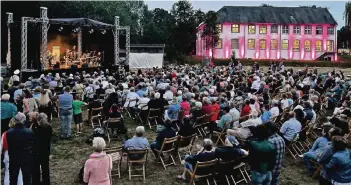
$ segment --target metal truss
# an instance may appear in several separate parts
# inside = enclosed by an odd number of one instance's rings
[[[8,36],[8,44],[7,42],[8,46],[7,59],[7,68],[10,69],[11,67],[11,33],[10,24],[13,23],[13,13],[6,12],[7,16],[8,19],[7,20]]]
[[[119,20],[119,16],[115,16],[114,23],[115,29],[113,30],[114,38],[114,64],[117,65],[119,64],[119,26],[120,22]]]
[[[78,57],[81,57],[82,53],[82,30],[80,26],[78,29],[78,45],[77,43],[78,47]]]
[[[41,60],[42,66],[45,69],[49,68],[48,67],[47,50],[47,38],[48,28],[49,20],[47,16],[47,8],[45,7],[40,7],[40,15],[42,26],[42,30],[41,28],[42,33],[41,35],[42,37],[41,39],[42,43],[41,54],[42,62]]]

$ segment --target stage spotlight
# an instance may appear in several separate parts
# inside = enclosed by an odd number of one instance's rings
[[[106,32],[106,30],[102,30],[101,33],[101,34],[105,34]]]
[[[77,28],[76,28],[72,30],[75,34],[76,33],[80,30]]]
[[[94,31],[92,28],[89,32],[89,34],[92,34]]]
[[[63,29],[62,25],[61,27],[57,30],[61,32]]]

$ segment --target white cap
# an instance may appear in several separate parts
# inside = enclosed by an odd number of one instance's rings
[[[15,75],[18,75],[20,72],[20,70],[16,69],[14,72]]]

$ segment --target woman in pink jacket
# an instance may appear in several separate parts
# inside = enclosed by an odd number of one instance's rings
[[[106,154],[103,150],[105,148],[106,144],[103,138],[99,137],[95,137],[93,140],[93,147],[94,153],[90,155],[89,159],[86,162],[84,168],[84,176],[83,178],[84,182],[88,183],[88,185],[111,185],[112,180],[110,175],[111,173],[112,165],[112,161],[111,156]]]

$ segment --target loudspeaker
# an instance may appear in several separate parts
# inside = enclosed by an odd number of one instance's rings
[[[78,69],[78,66],[76,64],[72,64],[71,67],[71,69]]]

